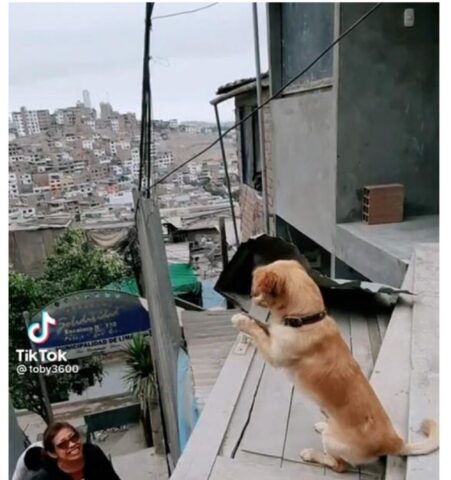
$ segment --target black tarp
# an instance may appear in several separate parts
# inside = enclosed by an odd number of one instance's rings
[[[345,304],[349,307],[369,304],[380,303],[381,293],[392,297],[393,302],[397,294],[410,292],[385,285],[359,280],[333,279],[313,269],[306,258],[295,245],[280,238],[262,235],[242,243],[235,254],[221,274],[215,286],[216,291],[232,301],[243,310],[248,312],[250,307],[250,295],[253,270],[257,267],[271,263],[278,260],[296,260],[300,262],[320,288],[326,302],[326,306],[330,303]],[[386,298],[385,303],[390,301]]]

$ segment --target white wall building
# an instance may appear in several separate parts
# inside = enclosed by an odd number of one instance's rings
[[[131,191],[123,191],[115,194],[111,194],[107,196],[108,200],[111,205],[132,205],[134,204],[133,200],[133,196]]]
[[[18,136],[34,135],[40,133],[42,129],[41,128],[38,112],[39,111],[33,110],[28,111],[25,107],[21,107],[20,112],[12,112],[11,119],[12,117],[12,125],[16,128]],[[44,114],[49,111],[42,111]]]

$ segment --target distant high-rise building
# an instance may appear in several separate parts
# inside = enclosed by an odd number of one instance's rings
[[[37,134],[49,128],[50,124],[50,114],[48,110],[40,110],[28,111],[25,107],[21,107],[20,112],[12,112],[12,122],[17,131],[18,136],[23,136]]]
[[[88,90],[83,90],[82,94],[83,98],[83,102],[85,107],[90,108],[91,108],[91,103],[90,94]]]
[[[37,115],[39,127],[41,131],[44,131],[49,129],[51,124],[51,116],[49,110],[37,110]]]
[[[100,102],[100,117],[102,120],[106,120],[113,116],[113,109],[110,103],[106,102]]]

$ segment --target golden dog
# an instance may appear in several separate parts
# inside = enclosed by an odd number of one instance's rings
[[[310,449],[303,450],[300,455],[304,461],[323,464],[338,472],[344,472],[349,465],[358,466],[376,461],[382,455],[423,455],[438,449],[438,426],[433,420],[425,420],[421,428],[427,439],[417,443],[407,443],[399,436],[375,393],[340,334],[335,321],[326,314],[322,296],[318,287],[299,263],[295,261],[280,260],[256,269],[253,274],[252,293],[253,301],[258,305],[266,307],[271,311],[271,323],[267,332],[252,319],[243,314],[233,315],[232,322],[237,328],[253,338],[261,354],[272,366],[284,368],[293,380],[295,385],[311,397],[326,415],[328,421],[316,423],[315,429],[322,433],[324,453]]]

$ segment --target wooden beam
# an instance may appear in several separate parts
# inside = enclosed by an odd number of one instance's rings
[[[210,480],[299,480],[319,480],[324,478],[320,469],[317,474],[311,473],[303,473],[301,477],[297,469],[285,470],[279,467],[264,465],[260,465],[242,460],[230,459],[223,457],[218,457],[215,463],[213,471]]]
[[[235,353],[236,344],[235,344],[221,372],[198,422],[172,475],[170,480],[208,480],[214,464],[244,382],[255,354],[255,347],[248,348],[244,355]]]
[[[415,250],[414,277],[414,290],[417,295],[413,306],[411,359],[412,371],[410,382],[409,425],[409,442],[415,442],[424,440],[424,436],[418,431],[423,420],[427,418],[438,422],[439,418],[439,293],[439,253],[438,244],[426,244],[417,246]],[[408,457],[406,480],[439,479],[439,451],[425,456]]]
[[[402,436],[407,436],[410,372],[410,354],[412,310],[412,297],[407,295],[400,295],[387,328],[371,377],[370,382],[388,414]],[[400,457],[387,457],[385,480],[405,480],[406,459]],[[411,290],[413,283],[413,268],[410,264],[401,288]]]
[[[137,211],[137,227],[139,242],[139,246],[145,290],[145,295],[148,303],[152,332],[153,359],[156,365],[157,377],[160,390],[168,448],[174,464],[180,455],[180,449],[177,417],[177,361],[179,350],[182,345],[182,336],[169,277],[169,273],[158,208],[151,199],[141,196],[135,198],[135,207]]]

